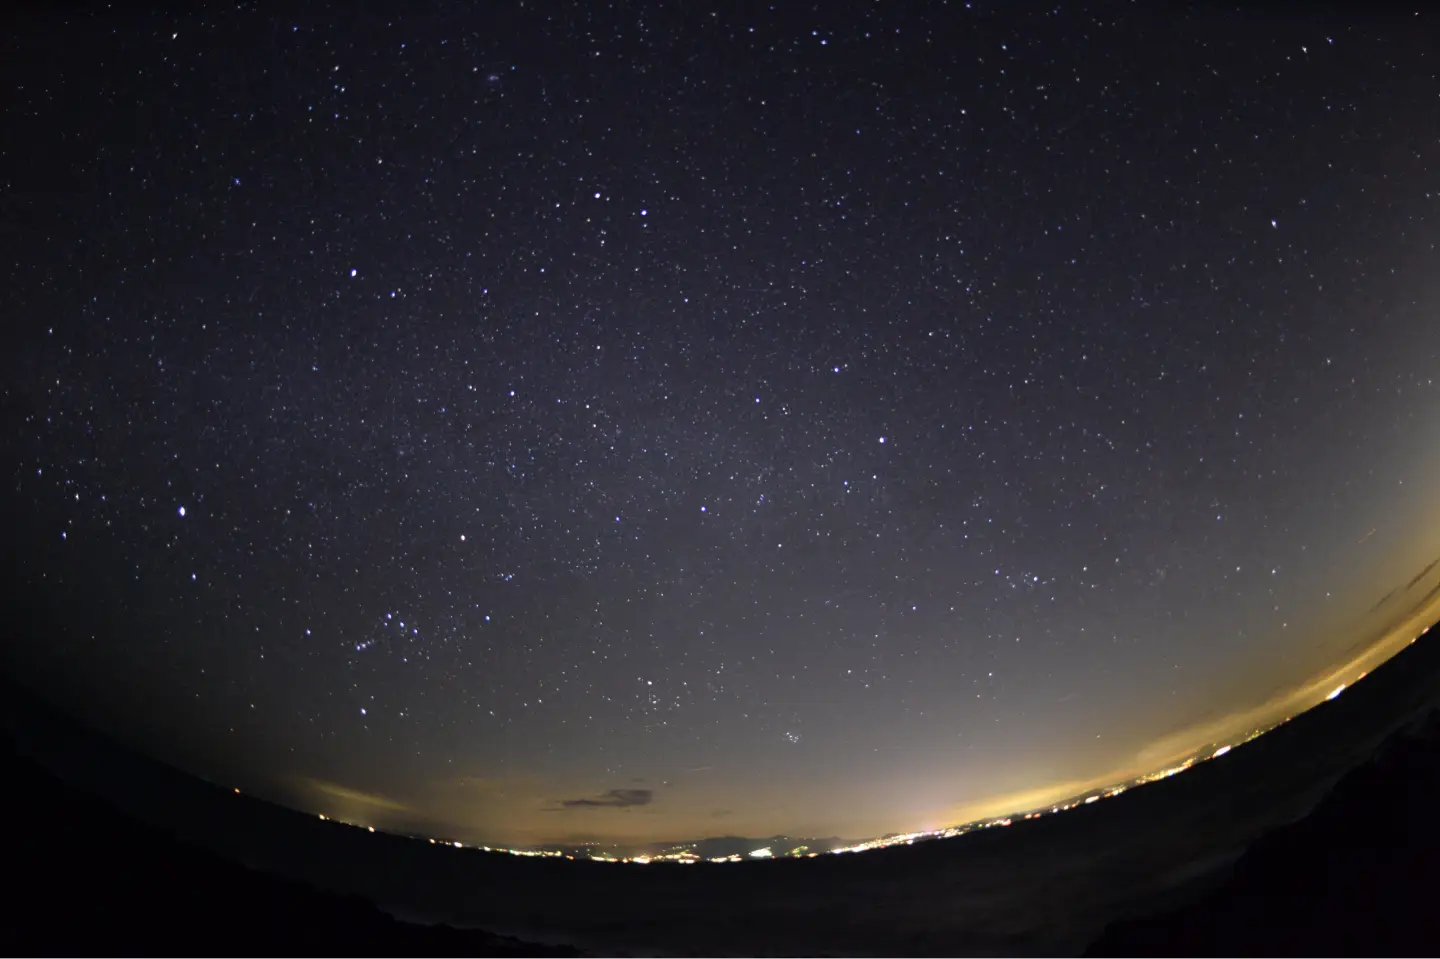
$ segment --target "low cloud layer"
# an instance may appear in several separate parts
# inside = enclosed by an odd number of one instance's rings
[[[649,789],[635,788],[621,788],[610,790],[599,796],[593,797],[561,800],[562,808],[586,808],[599,807],[622,808],[647,805],[653,801],[653,791]]]

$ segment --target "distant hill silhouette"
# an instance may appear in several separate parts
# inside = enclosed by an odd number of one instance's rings
[[[7,827],[0,844],[13,883],[0,945],[26,953],[291,952],[506,955],[655,954],[1170,954],[1415,952],[1440,933],[1427,897],[1440,836],[1427,814],[1440,782],[1440,642],[1429,633],[1337,699],[1210,764],[1093,806],[956,839],[854,855],[720,865],[633,866],[531,859],[444,849],[411,839],[364,833],[222,789],[133,754],[70,722],[16,688],[1,697],[6,724]],[[795,840],[717,837],[719,848]],[[41,758],[62,756],[76,775],[55,776]],[[114,794],[125,813],[96,793]]]
[[[1386,743],[1374,760],[1348,774],[1313,812],[1298,822],[1274,830],[1254,842],[1223,884],[1182,907],[1150,917],[1114,923],[1087,951],[1094,956],[1213,955],[1394,955],[1431,953],[1440,941],[1440,912],[1433,903],[1440,860],[1440,821],[1432,812],[1440,795],[1440,711],[1433,711]]]
[[[307,884],[249,868],[175,839],[160,829],[137,822],[96,797],[66,783],[15,751],[8,738],[2,756],[6,783],[6,827],[0,835],[0,855],[14,891],[7,898],[7,917],[0,925],[0,953],[46,955],[109,954],[287,954],[551,956],[581,955],[574,948],[536,945],[489,933],[400,922],[359,896],[328,893]]]

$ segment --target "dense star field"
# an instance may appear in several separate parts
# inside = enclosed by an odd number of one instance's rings
[[[320,812],[492,841],[752,835],[859,835],[948,824],[963,804],[1129,768],[1151,743],[1299,685],[1363,639],[1367,609],[1440,553],[1437,483],[1437,64],[1428,20],[1402,32],[1362,21],[1105,5],[975,4],[847,8],[512,3],[381,14],[259,4],[135,20],[107,12],[32,15],[3,32],[4,451],[10,503],[40,538],[16,546],[23,579],[104,609],[105,630],[79,626],[10,659],[192,769]]]

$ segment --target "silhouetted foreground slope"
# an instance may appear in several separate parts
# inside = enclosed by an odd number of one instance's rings
[[[575,955],[575,950],[520,942],[567,943],[584,953],[608,955],[903,955],[1138,953],[1285,954],[1426,952],[1438,942],[1434,907],[1425,899],[1440,848],[1431,812],[1440,774],[1440,639],[1432,631],[1345,694],[1213,762],[1092,806],[955,839],[850,856],[699,866],[632,866],[520,858],[438,846],[343,826],[212,785],[141,756],[77,724],[7,683],[0,683],[0,712],[6,719],[3,860],[11,879],[0,943],[8,952],[129,954],[200,953]]]
[[[7,738],[4,759],[6,784],[4,832],[0,837],[0,855],[10,887],[0,928],[0,953],[51,955],[403,955],[565,956],[580,954],[570,948],[537,946],[483,932],[404,923],[389,916],[361,897],[338,895],[252,869],[183,843],[52,776],[25,757],[17,756]]]
[[[533,945],[479,931],[409,924],[392,918],[360,897],[334,894],[254,870],[178,841],[157,828],[135,821],[6,748],[6,827],[0,846],[12,885],[0,939],[4,953],[64,954],[247,953],[545,956],[581,955],[571,948]],[[1440,911],[1434,904],[1435,875],[1440,866],[1440,819],[1433,811],[1440,788],[1440,711],[1434,711],[1389,738],[1373,760],[1349,773],[1309,815],[1294,824],[1275,828],[1254,842],[1224,882],[1183,907],[1148,918],[1114,923],[1086,952],[1091,955],[1237,955],[1415,954],[1431,951],[1440,941]]]
[[[1091,955],[1355,955],[1434,954],[1440,947],[1440,802],[1440,711],[1433,711],[1420,722],[1392,737],[1372,761],[1348,774],[1310,815],[1293,824],[1276,828],[1253,843],[1224,884],[1186,906],[1153,917],[1114,924],[1089,950]]]

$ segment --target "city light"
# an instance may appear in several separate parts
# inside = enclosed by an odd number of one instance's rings
[[[1156,782],[1176,775],[1207,759],[1217,759],[1294,718],[1288,716],[1274,724],[1254,729],[1241,740],[1220,746],[1210,753],[1193,755],[1176,765],[1158,770],[1125,782],[1116,783],[1043,809],[1018,810],[1010,816],[973,821],[945,828],[890,835],[828,850],[832,854],[863,852],[899,845],[912,845],[918,841],[959,837],[976,830],[1010,826],[1016,818],[1025,821],[1095,803],[1102,799],[1117,797],[1133,786]],[[715,863],[736,863],[751,859],[769,859],[778,858],[771,846],[754,849],[745,854],[734,853],[702,859],[690,846],[674,846],[662,852],[629,856],[593,852],[583,857],[596,862],[648,865],[659,863],[675,863],[691,865],[704,861]],[[577,857],[555,849],[514,849],[477,846],[480,850],[526,857],[572,859]],[[821,854],[805,845],[798,845],[781,854],[784,858],[815,858]],[[1342,683],[1325,697],[1326,701],[1336,699],[1348,686]],[[464,849],[462,842],[442,840],[438,844]],[[317,815],[321,821],[333,821],[324,813]],[[377,832],[374,826],[367,826],[368,833]],[[1362,673],[1355,681],[1365,678],[1368,673]],[[429,844],[437,844],[437,839],[431,838]]]

